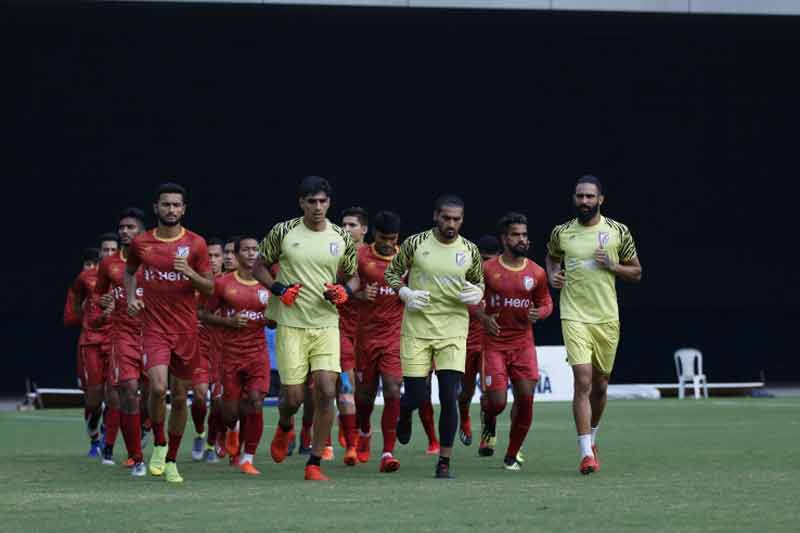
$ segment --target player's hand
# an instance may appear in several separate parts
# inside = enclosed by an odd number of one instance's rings
[[[139,299],[128,300],[128,313],[130,316],[134,316],[144,309],[145,305],[143,301]]]
[[[188,263],[188,257],[177,257],[176,255],[173,265],[173,269],[177,272],[186,275],[192,270]]]
[[[375,283],[367,284],[364,293],[367,301],[374,302],[377,296],[378,292],[378,282],[373,282]]]
[[[108,317],[111,315],[115,308],[115,304],[112,298],[110,305],[109,306],[104,308],[101,306],[102,310],[103,309],[102,313],[104,317]]]
[[[536,308],[532,305],[531,305],[528,312],[528,320],[532,323],[536,323],[539,319],[539,313],[538,308]]]
[[[231,327],[236,329],[240,329],[248,325],[249,320],[245,313],[240,314],[229,317],[229,323]]]
[[[459,295],[459,300],[466,305],[476,305],[480,303],[483,298],[483,291],[480,287],[465,280]]]
[[[287,286],[275,281],[270,289],[273,294],[279,297],[282,303],[287,306],[291,306],[297,298],[302,287],[300,284],[295,284]]]
[[[490,335],[495,336],[499,336],[500,332],[500,327],[496,320],[499,314],[492,315],[488,315],[484,314],[480,318],[482,324],[486,332]]]
[[[339,284],[325,283],[326,290],[323,293],[324,298],[337,306],[346,303],[352,293],[352,291],[345,285]]]
[[[99,304],[102,309],[105,310],[109,308],[113,309],[114,303],[114,299],[112,293],[108,293],[101,296],[99,300]]]
[[[551,276],[549,281],[552,287],[556,289],[560,289],[564,287],[566,282],[566,274],[564,270],[560,270]]]
[[[413,290],[405,286],[399,290],[399,296],[409,310],[421,310],[428,306],[430,302],[430,294],[428,291],[418,290]]]
[[[601,248],[595,249],[594,259],[597,264],[601,267],[605,269],[613,272],[616,266],[616,264],[605,249]]]

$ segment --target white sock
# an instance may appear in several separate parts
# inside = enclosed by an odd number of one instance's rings
[[[252,464],[254,459],[254,455],[252,454],[244,453],[243,456],[242,463],[250,463]]]
[[[592,442],[592,434],[588,434],[584,435],[578,435],[578,442],[581,458],[589,456],[593,457],[593,453],[591,448]]]
[[[599,429],[599,426],[595,427],[592,427],[591,429],[592,443],[593,445],[596,444],[596,439],[597,433]]]
[[[392,453],[388,452],[384,452],[382,455],[382,458],[391,457],[393,457]]]
[[[364,433],[363,431],[359,430],[359,433],[361,437],[371,437],[372,433],[371,431],[368,433]]]

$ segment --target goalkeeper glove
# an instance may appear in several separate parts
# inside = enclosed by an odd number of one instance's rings
[[[337,306],[345,303],[352,295],[352,290],[349,286],[340,284],[325,283],[326,289],[323,294],[326,299]]]
[[[274,295],[278,296],[283,304],[287,306],[292,306],[299,293],[302,285],[298,284],[294,284],[288,287],[278,282],[274,282],[270,290]]]
[[[480,303],[483,297],[483,290],[479,287],[465,280],[459,295],[459,300],[463,303],[469,305],[476,305]]]
[[[399,296],[409,310],[421,310],[428,306],[430,302],[430,294],[428,291],[418,290],[413,290],[404,286],[399,290]]]

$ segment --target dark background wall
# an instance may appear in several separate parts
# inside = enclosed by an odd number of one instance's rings
[[[797,18],[536,12],[248,7],[179,4],[0,8],[2,56],[4,227],[8,236],[0,310],[4,367],[0,380],[0,392],[17,393],[29,376],[41,385],[72,386],[77,332],[62,329],[60,315],[67,286],[79,270],[81,252],[100,232],[114,229],[118,210],[129,205],[149,206],[153,187],[168,176],[190,189],[187,226],[207,236],[266,230],[275,222],[296,214],[295,183],[311,172],[329,177],[336,187],[334,211],[353,204],[401,212],[407,233],[429,226],[433,197],[448,190],[462,194],[467,202],[465,235],[477,240],[505,210],[517,209],[529,214],[534,259],[542,263],[548,230],[571,216],[570,191],[577,176],[592,171],[607,182],[606,214],[631,226],[645,270],[642,285],[620,288],[623,334],[614,382],[649,382],[673,379],[672,350],[688,344],[703,348],[711,381],[754,379],[763,371],[768,381],[800,380],[794,337],[800,323],[796,309],[798,276],[794,267],[798,80],[793,72],[800,49],[800,26]],[[536,327],[539,344],[561,343],[557,318]]]

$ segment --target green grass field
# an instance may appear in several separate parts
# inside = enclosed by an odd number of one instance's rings
[[[265,432],[256,462],[264,475],[257,478],[245,476],[224,462],[210,465],[190,461],[191,428],[184,438],[179,465],[187,482],[173,487],[160,478],[133,478],[120,466],[105,466],[85,456],[87,446],[79,410],[0,414],[0,531],[324,531],[332,526],[347,531],[461,531],[478,528],[495,531],[797,531],[800,514],[799,399],[714,399],[707,401],[611,401],[599,437],[602,470],[586,478],[577,473],[578,459],[569,403],[537,404],[533,428],[523,449],[527,458],[524,472],[507,472],[501,468],[502,452],[507,442],[508,418],[504,412],[498,425],[499,457],[478,458],[476,441],[469,449],[456,442],[452,481],[433,479],[434,458],[424,456],[425,435],[416,417],[412,443],[396,450],[403,467],[396,474],[378,474],[376,460],[350,468],[340,463],[343,452],[338,446],[336,461],[325,469],[334,480],[328,483],[303,482],[303,458],[294,455],[278,466],[269,459],[268,448],[276,419],[275,408],[265,408]],[[121,435],[117,442],[117,460],[125,459]],[[373,439],[373,452],[379,451],[380,434]],[[378,409],[372,418],[379,430]]]

